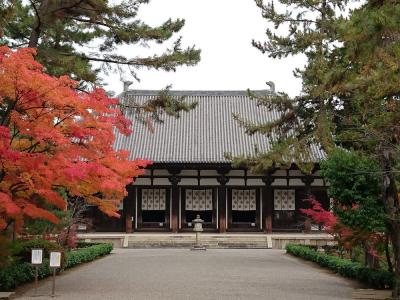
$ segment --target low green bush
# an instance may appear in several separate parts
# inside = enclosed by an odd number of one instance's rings
[[[81,241],[77,241],[76,244],[76,248],[83,248],[90,247],[90,246],[102,244],[103,243],[97,242],[89,242]]]
[[[389,288],[393,287],[394,279],[394,274],[384,270],[379,270],[368,268],[357,262],[353,262],[349,260],[318,252],[307,246],[290,244],[286,248],[288,254],[303,258],[307,260],[312,261],[337,273],[343,276],[361,281],[371,287],[376,288]]]
[[[0,291],[8,291],[13,289],[20,285],[34,280],[35,273],[35,269],[29,262],[16,262],[0,270]],[[82,263],[91,261],[97,258],[109,254],[112,250],[114,246],[110,243],[105,243],[91,246],[84,248],[71,251],[66,253],[64,268],[60,270],[67,269]],[[43,260],[43,264],[39,268],[39,278],[43,278],[51,275],[52,271],[49,267],[49,261],[47,258]]]
[[[31,262],[31,249],[35,248],[39,248],[44,250],[43,256],[48,258],[51,251],[59,251],[64,252],[64,249],[60,245],[53,241],[42,239],[33,239],[29,240],[19,240],[13,243],[11,249],[11,255],[15,258],[19,259],[25,262]]]
[[[106,243],[104,244],[100,244],[91,246],[84,248],[73,250],[67,253],[66,258],[66,263],[65,268],[69,268],[82,263],[91,261],[98,257],[103,256],[110,253],[113,249],[113,245],[110,243]]]

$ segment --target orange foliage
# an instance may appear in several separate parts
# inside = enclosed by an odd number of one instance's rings
[[[65,76],[58,78],[47,75],[41,65],[34,60],[35,49],[23,49],[13,51],[6,47],[0,47],[0,230],[5,228],[10,220],[20,221],[27,216],[34,218],[43,218],[54,222],[58,221],[56,217],[44,208],[50,205],[65,210],[66,202],[55,190],[59,187],[65,188],[70,195],[83,197],[91,204],[98,205],[101,210],[110,215],[116,215],[116,206],[124,198],[126,185],[143,172],[143,168],[152,162],[141,160],[129,161],[127,151],[114,151],[113,146],[115,129],[126,135],[130,134],[130,123],[118,109],[118,99],[110,99],[102,89],[95,89],[89,93],[80,92],[76,90],[77,83]]]

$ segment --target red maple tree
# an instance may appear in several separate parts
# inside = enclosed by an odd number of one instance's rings
[[[311,206],[311,208],[307,209],[300,209],[301,212],[306,215],[313,220],[315,224],[321,225],[323,226],[325,231],[328,233],[332,233],[334,230],[334,228],[337,223],[338,222],[336,217],[333,213],[333,212],[325,210],[322,206],[322,204],[312,196],[306,200]]]
[[[367,250],[370,255],[378,257],[376,246],[380,243],[384,242],[385,236],[379,232],[372,232],[356,228],[351,228],[341,223],[339,218],[331,211],[324,209],[318,200],[311,196],[311,197],[306,200],[310,205],[311,207],[307,209],[300,209],[300,211],[308,217],[311,218],[313,222],[319,225],[322,225],[325,232],[332,235],[339,243],[342,246],[346,249],[350,249],[356,245],[364,245],[368,244]],[[358,205],[353,205],[351,209],[357,209]]]
[[[109,98],[103,90],[97,88],[90,92],[79,92],[76,88],[78,83],[65,76],[58,78],[47,75],[44,69],[34,58],[35,50],[26,48],[14,51],[6,47],[0,47],[0,230],[3,230],[13,221],[21,225],[25,217],[36,218],[43,218],[55,223],[59,221],[47,208],[52,207],[65,209],[66,201],[58,191],[63,188],[70,195],[84,198],[87,203],[97,205],[102,211],[111,216],[118,216],[116,208],[126,193],[125,186],[142,173],[144,168],[151,162],[138,159],[134,161],[128,160],[128,152],[113,150],[114,130],[118,130],[125,135],[130,134],[130,123],[123,115],[118,107],[118,100]]]

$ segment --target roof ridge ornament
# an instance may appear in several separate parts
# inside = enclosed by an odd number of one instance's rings
[[[127,92],[129,90],[129,86],[134,82],[130,81],[127,81],[126,80],[122,81],[123,83],[123,92]]]
[[[275,85],[273,81],[267,81],[266,83],[270,88],[270,92],[273,94],[275,94]]]

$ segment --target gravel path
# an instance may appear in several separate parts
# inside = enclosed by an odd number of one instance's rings
[[[354,283],[313,265],[290,256],[281,250],[242,250],[224,249],[201,251],[192,251],[185,249],[116,249],[113,254],[91,263],[72,269],[57,277],[56,286],[57,300],[82,299],[86,300],[97,299],[136,299],[140,300],[171,299],[177,300],[186,299],[190,300],[205,299],[264,299],[277,300],[284,299],[303,300],[329,299],[327,300],[351,299]],[[38,294],[43,296],[32,298],[33,290],[26,288],[19,290],[15,299],[50,299],[49,295],[51,290],[51,280],[45,280],[40,283]]]

